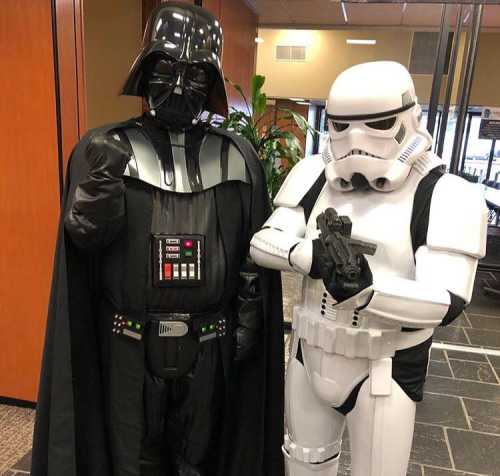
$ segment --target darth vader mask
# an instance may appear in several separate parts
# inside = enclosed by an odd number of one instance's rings
[[[171,129],[186,129],[197,123],[201,114],[205,109],[209,91],[212,89],[214,81],[213,75],[210,70],[202,64],[192,64],[162,55],[154,55],[148,62],[145,69],[144,80],[145,95],[151,114],[159,120],[162,124]]]

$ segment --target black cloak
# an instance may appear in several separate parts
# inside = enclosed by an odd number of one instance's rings
[[[65,233],[63,219],[77,185],[87,176],[88,167],[84,151],[93,135],[132,125],[133,121],[110,125],[89,132],[76,146],[69,161],[55,256],[35,425],[31,476],[139,476],[140,426],[137,406],[142,409],[143,345],[135,345],[122,364],[137,371],[135,390],[116,403],[116,412],[135,410],[136,421],[126,421],[121,428],[108,428],[103,417],[103,397],[102,372],[97,331],[97,324],[98,257],[77,248]],[[233,364],[226,376],[227,395],[222,426],[218,476],[280,476],[284,474],[282,453],[284,376],[282,300],[279,273],[259,268],[262,286],[264,309],[263,349],[256,358],[237,365]],[[251,181],[250,230],[254,233],[260,228],[270,212],[263,169],[251,145],[232,133],[219,129],[211,129],[210,133],[219,134],[230,138],[244,156]],[[110,431],[120,432],[124,451],[119,466],[111,462],[108,436]],[[141,219],[151,220],[151,209],[141,212]],[[229,227],[223,234],[232,232]]]

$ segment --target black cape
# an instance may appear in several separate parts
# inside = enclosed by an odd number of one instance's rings
[[[59,226],[51,289],[34,435],[31,476],[139,476],[139,432],[134,430],[134,422],[123,428],[125,447],[134,449],[123,455],[119,468],[112,464],[108,443],[109,430],[103,417],[103,390],[97,327],[96,297],[98,284],[95,270],[96,258],[76,248],[65,232],[62,217]],[[228,397],[226,401],[220,449],[218,476],[282,476],[284,472],[281,448],[283,433],[283,329],[280,273],[260,269],[264,303],[264,346],[258,357],[239,366],[233,366],[227,380]],[[210,133],[223,135],[230,138],[245,158],[251,181],[250,231],[256,232],[270,213],[270,209],[262,166],[250,144],[236,135],[221,129],[211,129]],[[124,123],[109,125],[89,132],[76,146],[70,158],[62,204],[63,218],[76,187],[87,175],[88,167],[85,157],[85,149],[93,134],[106,132],[116,128],[133,126],[135,119]],[[142,395],[126,395],[119,405],[142,405]],[[128,356],[125,365],[143,366],[142,353]]]

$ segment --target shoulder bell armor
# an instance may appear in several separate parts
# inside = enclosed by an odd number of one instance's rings
[[[173,172],[168,170],[148,138],[140,128],[130,128],[124,130],[133,151],[133,156],[129,162],[124,175],[147,183],[162,190],[181,193],[193,193],[208,189],[227,181],[238,181],[246,183],[250,182],[245,160],[241,153],[235,145],[219,135],[207,133],[203,139],[198,158],[187,158],[185,151],[185,133],[169,131],[172,150],[173,166]]]

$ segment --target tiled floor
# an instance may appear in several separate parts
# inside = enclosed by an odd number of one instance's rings
[[[461,350],[446,350],[433,348],[423,403],[418,404],[412,453],[408,476],[500,476],[500,352],[496,355],[463,351],[463,346],[490,352],[500,351],[500,298],[495,300],[484,296],[479,288],[483,275],[479,274],[473,300],[466,313],[449,327],[438,329],[435,334],[435,343],[459,345]],[[284,286],[286,291],[284,301],[285,311],[288,317],[295,300],[300,295],[298,281],[292,275],[285,275]],[[29,470],[30,452],[2,476],[27,475]],[[348,476],[350,472],[350,459],[348,435],[345,436],[339,476]],[[3,425],[8,423],[2,419],[2,406],[0,406],[0,422],[2,426],[2,437],[0,441],[0,458],[8,453],[9,441],[5,441]],[[0,476],[2,469],[2,460],[0,460]],[[30,434],[30,423],[26,423]]]

